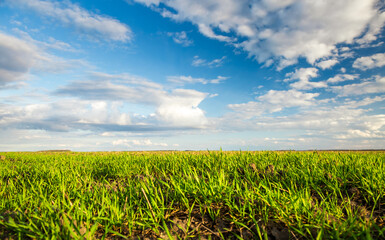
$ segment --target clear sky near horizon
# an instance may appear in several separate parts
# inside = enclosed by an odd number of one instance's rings
[[[385,8],[384,1],[368,0],[170,0],[64,0],[2,0],[0,4],[0,151],[28,151],[54,149],[68,149],[76,151],[135,150],[196,150],[217,149],[232,150],[379,149],[385,147],[385,46],[384,42]]]

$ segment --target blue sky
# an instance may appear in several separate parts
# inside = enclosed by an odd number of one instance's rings
[[[384,35],[385,15],[383,1],[369,0],[312,1],[302,0],[106,0],[81,1],[27,0],[6,0],[0,2],[0,151],[27,151],[53,149],[70,149],[76,151],[133,150],[200,150],[221,148],[225,150],[379,149],[385,146],[385,53]]]

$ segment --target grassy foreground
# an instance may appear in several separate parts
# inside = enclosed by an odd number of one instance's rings
[[[76,153],[72,152],[16,153],[0,153],[0,239],[201,239],[385,239],[385,152],[205,152],[156,152]]]

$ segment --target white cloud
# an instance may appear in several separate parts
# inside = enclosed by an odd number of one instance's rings
[[[376,102],[380,102],[385,101],[385,97],[384,97],[377,96],[372,98],[368,97],[365,98],[357,101],[355,100],[348,101],[348,99],[345,103],[346,106],[349,106],[353,108],[355,107],[359,107],[366,106],[372,104]]]
[[[327,60],[321,61],[317,63],[316,62],[316,66],[320,67],[322,69],[326,69],[330,68],[338,63],[338,60],[336,59],[331,59]]]
[[[221,83],[226,80],[230,78],[229,77],[219,76],[215,79],[211,79],[210,82],[210,83],[214,84],[218,84]]]
[[[225,42],[232,42],[237,40],[228,36],[221,35],[214,33],[213,29],[207,25],[205,24],[198,24],[199,30],[201,33],[210,38]]]
[[[170,76],[166,79],[170,82],[175,83],[180,85],[189,84],[193,84],[197,83],[206,84],[210,83],[213,84],[218,84],[227,79],[229,77],[219,76],[215,79],[196,78],[194,78],[190,76]]]
[[[358,95],[377,93],[384,93],[385,91],[385,77],[377,76],[375,76],[373,80],[366,81],[361,83],[348,85],[340,86],[333,86],[331,90],[341,96]]]
[[[340,145],[337,140],[341,139],[345,140],[343,145],[350,149],[364,147],[363,140],[385,139],[385,133],[383,130],[385,126],[385,114],[368,114],[369,110],[362,107],[373,103],[384,101],[383,97],[375,97],[373,98],[368,98],[358,101],[341,101],[337,103],[332,101],[330,105],[326,103],[313,102],[314,106],[302,109],[289,115],[277,116],[272,116],[256,113],[260,109],[248,109],[251,111],[244,111],[247,104],[241,105],[237,108],[232,108],[233,113],[229,113],[217,120],[219,127],[230,131],[255,131],[263,133],[264,131],[275,132],[281,135],[289,134],[294,137],[305,137],[306,141],[313,139],[318,139],[308,146],[313,147],[321,148],[322,141],[319,139],[326,139],[328,143],[325,148],[338,148]],[[376,141],[368,148],[380,148],[384,141],[381,142]],[[263,107],[263,104],[258,104],[254,102],[256,107]]]
[[[259,100],[263,102],[284,107],[305,106],[309,106],[314,104],[314,98],[320,95],[318,94],[320,93],[306,93],[300,92],[296,90],[280,91],[271,90],[266,94],[257,98]]]
[[[166,130],[171,131],[204,128],[208,122],[203,111],[198,106],[202,100],[206,98],[207,94],[193,90],[181,89],[177,89],[166,95],[157,96],[158,102],[153,103],[155,113],[149,115],[144,117],[133,114],[128,107],[129,102],[108,100],[60,99],[60,101],[34,104],[25,104],[21,106],[13,104],[2,104],[0,110],[0,124],[1,128],[20,129],[42,129],[48,131],[71,132],[80,130],[98,132],[130,131],[131,132],[153,132]]]
[[[50,17],[76,29],[80,33],[95,39],[119,41],[124,42],[131,40],[132,36],[131,29],[126,25],[113,18],[92,13],[68,1],[35,0],[6,0],[6,2],[15,7],[30,9],[44,16]]]
[[[355,60],[354,64],[353,62],[353,67],[356,68],[363,70],[371,69],[373,68],[385,66],[385,53],[379,53],[371,56],[363,57],[361,57]]]
[[[146,6],[150,6],[156,4],[154,5],[158,5],[161,1],[162,0],[138,0],[138,2],[140,2],[146,5]],[[127,1],[129,0],[125,0]]]
[[[220,57],[222,58],[215,59],[211,61],[208,61],[199,57],[200,56],[194,56],[192,63],[192,66],[198,67],[201,66],[206,66],[211,68],[218,67],[222,66],[226,58],[226,56]]]
[[[167,35],[173,38],[174,42],[180,44],[185,47],[190,46],[193,44],[193,41],[189,39],[185,31],[181,31],[183,32],[171,32],[167,33]]]
[[[126,73],[118,74],[110,74],[102,72],[92,72],[89,77],[91,80],[95,80],[103,82],[104,81],[116,81],[117,83],[124,84],[136,85],[139,86],[156,89],[162,89],[162,85],[155,82],[149,80],[143,77],[137,76],[130,74]]]
[[[111,143],[115,146],[120,146],[133,147],[168,147],[168,144],[166,143],[161,143],[163,142],[157,143],[153,142],[149,139],[142,139],[138,140],[136,139],[132,140],[128,139],[117,139],[119,140],[115,140]]]
[[[339,83],[341,82],[354,80],[358,78],[360,76],[357,74],[337,74],[337,75],[328,79],[327,82],[330,83],[334,84],[335,83]]]
[[[243,117],[250,118],[257,116],[259,116],[265,113],[272,113],[281,111],[285,108],[294,107],[306,107],[311,106],[315,104],[315,98],[319,96],[319,93],[306,93],[300,92],[296,90],[280,91],[270,90],[264,95],[260,96],[255,99],[259,101],[252,101],[247,103],[237,104],[232,104],[228,105],[229,108],[236,112],[242,113]]]
[[[379,34],[384,25],[385,21],[385,12],[380,12],[374,16],[368,26],[368,28],[366,32],[363,37],[357,40],[358,43],[364,45],[364,46],[369,44],[371,42],[377,40]]]
[[[90,74],[86,80],[75,81],[58,88],[55,92],[55,94],[63,96],[74,96],[82,99],[91,100],[101,100],[124,101],[136,104],[145,104],[154,106],[163,98],[168,95],[163,89],[162,85],[156,83],[140,77],[129,75],[131,74],[110,74],[98,72],[95,72]]]
[[[4,85],[7,83],[15,81],[24,80],[25,76],[41,57],[38,49],[34,45],[22,40],[17,38],[0,32],[0,85]]]
[[[60,41],[52,37],[49,37],[46,42],[37,40],[32,38],[29,33],[28,33],[17,28],[15,28],[11,30],[19,35],[23,40],[29,43],[41,47],[39,48],[48,49],[53,49],[63,51],[75,52],[78,51],[69,44],[65,42]]]
[[[286,77],[289,77],[284,80],[286,82],[295,80],[299,80],[295,82],[290,84],[290,87],[300,90],[309,90],[315,88],[323,88],[327,87],[327,85],[324,81],[316,82],[310,82],[309,79],[314,78],[319,76],[318,73],[318,69],[314,68],[299,68],[301,69],[296,69],[296,71],[291,73],[286,74]]]
[[[22,106],[8,105],[4,105],[0,112],[0,125],[5,126],[10,126],[18,128],[37,129],[43,129],[53,131],[68,131],[76,129],[87,129],[89,124],[103,124],[126,125],[131,123],[130,116],[126,113],[119,111],[122,104],[121,102],[77,100],[69,100],[61,99],[60,101],[50,103],[26,104]]]
[[[13,19],[9,21],[11,22],[9,23],[19,26],[23,25],[22,24],[22,22],[18,21],[14,19]]]
[[[34,70],[34,73],[38,72],[41,73],[61,73],[81,67],[90,66],[86,61],[79,59],[66,59],[50,54],[44,50],[47,48],[51,48],[58,49],[62,47],[67,49],[59,49],[62,50],[69,50],[64,42],[57,42],[53,39],[47,41],[53,41],[53,43],[38,41],[30,37],[27,33],[19,31],[15,31],[22,35],[22,39],[0,32],[0,57],[0,85],[12,86],[11,82],[27,80],[31,78],[30,70]],[[20,83],[12,85],[16,86],[21,84]]]
[[[70,72],[76,69],[84,67],[88,67],[90,66],[86,61],[79,59],[63,59],[63,58],[48,54],[44,53],[40,59],[36,63],[33,68],[34,72],[44,73],[61,74]]]
[[[107,137],[111,137],[115,136],[115,134],[111,132],[104,132],[100,134],[100,136]]]
[[[337,2],[333,0],[319,1],[290,0],[284,1],[271,1],[263,0],[259,1],[245,0],[170,0],[135,0],[160,12],[162,16],[171,18],[177,21],[189,21],[196,25],[201,33],[210,38],[230,43],[245,50],[260,62],[271,62],[271,59],[278,60],[280,68],[296,63],[299,57],[305,57],[309,63],[314,64],[317,60],[337,55],[337,45],[342,43],[349,44],[356,42],[360,44],[376,40],[380,31],[384,24],[384,13],[380,11],[381,5],[377,4],[377,0],[341,0]],[[330,67],[333,62],[322,63],[321,67]]]
[[[309,79],[313,78],[318,76],[318,69],[314,68],[299,68],[301,69],[296,69],[296,71],[291,73],[286,74],[286,77],[290,77],[287,79],[285,79],[285,81],[289,81],[293,80],[298,79],[302,81],[309,81]]]
[[[60,88],[56,92],[56,94],[72,96],[88,100],[99,100],[122,101],[134,104],[144,104],[155,108],[155,114],[153,118],[157,119],[161,122],[151,124],[165,125],[176,127],[184,127],[197,128],[204,127],[207,121],[203,111],[198,106],[209,94],[189,89],[175,89],[170,92],[165,91],[161,85],[142,78],[135,77],[131,77],[127,74],[122,74],[114,75],[102,73],[97,73],[94,78],[95,73],[89,77],[93,80],[77,81]],[[187,78],[187,80],[196,81],[193,79]]]
[[[180,84],[182,85],[187,84],[193,84],[198,83],[207,84],[209,81],[207,79],[203,78],[194,78],[191,76],[168,76],[167,79],[170,82]]]
[[[42,100],[45,102],[38,104],[25,104],[21,106],[3,104],[0,111],[0,125],[20,128],[43,129],[57,131],[71,131],[75,129],[96,129],[106,131],[120,131],[125,129],[129,131],[156,131],[164,129],[170,130],[200,128],[205,127],[208,121],[203,110],[199,108],[199,104],[210,94],[188,89],[175,89],[171,91],[167,91],[159,84],[141,77],[125,74],[110,74],[98,72],[89,73],[88,79],[75,81],[58,88],[53,94],[57,96],[68,96],[76,98],[64,99],[56,102],[49,98]],[[10,51],[10,57],[16,57],[18,52],[5,45],[4,52]],[[11,42],[17,44],[21,50],[26,43],[10,37]],[[209,83],[217,83],[227,78],[219,76],[215,79],[207,80]],[[0,67],[14,70],[5,62],[0,62]],[[145,109],[146,115],[138,115],[134,111]],[[23,74],[30,69],[27,61],[26,67],[21,69]],[[21,56],[20,61],[29,59]],[[0,40],[0,45],[6,42]],[[0,76],[5,77],[0,70]],[[21,66],[15,64],[16,68]]]
[[[207,124],[207,120],[202,109],[198,108],[198,105],[206,98],[208,94],[200,92],[194,90],[184,89],[176,89],[171,92],[171,94],[163,98],[162,99],[157,109],[157,115],[165,122],[174,126],[195,127],[203,127]]]
[[[346,133],[337,135],[335,137],[338,139],[345,139],[364,138],[372,138],[370,139],[377,138],[383,138],[384,136],[384,135],[378,132],[369,131],[369,130],[364,131],[356,129],[348,129]],[[385,120],[384,116],[381,120]]]
[[[192,65],[197,67],[200,66],[205,66],[207,63],[208,62],[204,59],[198,57],[200,56],[194,56],[192,63]]]
[[[251,101],[246,103],[232,104],[228,104],[228,108],[236,112],[236,115],[241,116],[245,119],[249,119],[264,114],[268,109],[269,108],[259,102]],[[270,109],[274,112],[275,111],[279,111],[281,107],[279,107],[275,109]],[[228,114],[229,115],[233,116],[231,115],[233,114]],[[228,118],[231,119],[231,117]]]
[[[90,111],[79,120],[79,123],[87,123],[106,124],[127,125],[131,124],[131,119],[128,113],[122,113],[119,108],[124,104],[121,102],[115,102],[109,103],[105,101],[94,101],[89,103],[89,107]]]

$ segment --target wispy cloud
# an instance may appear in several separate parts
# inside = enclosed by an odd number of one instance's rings
[[[87,36],[93,39],[126,42],[132,39],[132,30],[126,25],[113,18],[96,14],[84,9],[79,6],[68,1],[34,0],[6,0],[7,3],[14,7],[29,9],[34,11],[43,16],[49,17],[77,30],[78,32]]]
[[[192,40],[188,38],[187,33],[184,31],[180,32],[170,32],[166,34],[171,37],[172,37],[175,43],[179,44],[185,47],[191,46],[193,43],[193,41]]]
[[[128,139],[117,139],[119,140],[115,140],[111,143],[115,146],[136,147],[168,147],[168,144],[163,142],[154,142],[149,139],[132,139],[134,140]]]
[[[210,38],[225,42],[233,42],[237,40],[237,38],[232,37],[221,34],[219,34],[215,33],[213,29],[207,24],[203,23],[199,23],[198,26],[200,32],[204,35]],[[167,14],[162,14],[165,16],[169,16],[168,12],[165,13]]]
[[[212,84],[218,84],[228,79],[230,77],[218,76],[218,77],[214,79],[196,78],[195,78],[191,76],[170,76],[166,78],[169,82],[174,83],[181,85],[190,84],[194,84],[198,83],[205,84],[211,83]]]
[[[35,45],[41,47],[39,48],[47,49],[51,49],[70,52],[75,52],[77,51],[74,47],[67,43],[56,39],[52,37],[50,37],[45,41],[39,41],[31,37],[31,35],[26,32],[21,30],[17,28],[14,28],[13,31],[16,34],[22,39],[27,42]]]
[[[193,66],[197,67],[204,66],[212,68],[218,67],[222,66],[225,60],[226,60],[226,56],[224,56],[220,58],[209,61],[205,59],[203,59],[198,56],[194,56],[192,63],[192,67]]]
[[[58,46],[54,47],[49,43],[38,41],[28,35],[22,34],[22,38],[20,38],[0,32],[0,56],[3,56],[0,59],[0,85],[6,85],[13,84],[14,87],[20,85],[21,81],[29,80],[32,77],[30,73],[32,69],[35,73],[50,73],[54,74],[63,73],[77,69],[80,67],[89,67],[89,64],[85,61],[81,59],[67,59],[48,53],[46,48],[51,48],[58,49]],[[54,45],[58,44],[63,46],[64,42],[55,42]]]
[[[29,71],[36,63],[42,57],[39,51],[36,46],[27,42],[17,38],[0,32],[0,85],[4,85],[10,82],[25,80],[25,76]]]

